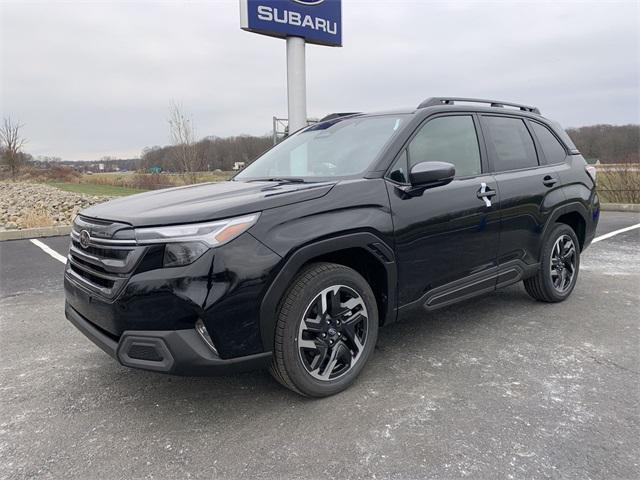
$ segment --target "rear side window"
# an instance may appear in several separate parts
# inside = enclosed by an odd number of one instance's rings
[[[564,148],[553,134],[544,126],[536,122],[529,122],[543,150],[547,163],[552,164],[562,162],[566,159],[566,153]]]
[[[532,138],[523,120],[516,118],[492,116],[483,116],[483,123],[488,127],[490,142],[492,143],[495,154],[493,160],[495,171],[505,171],[538,166],[538,161],[534,143]]]
[[[409,168],[420,162],[435,161],[451,163],[455,166],[456,177],[478,175],[481,171],[481,165],[478,139],[472,117],[467,115],[439,117],[427,122],[420,130],[408,146]]]

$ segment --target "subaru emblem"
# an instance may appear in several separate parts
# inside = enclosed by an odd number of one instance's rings
[[[80,245],[85,249],[89,247],[91,238],[89,232],[86,230],[82,230],[80,233],[80,238],[79,236],[80,241]]]

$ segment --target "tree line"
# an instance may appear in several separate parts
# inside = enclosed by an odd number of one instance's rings
[[[588,159],[599,159],[601,163],[617,163],[640,162],[640,125],[629,125],[617,126],[602,124],[577,128],[567,129],[568,134],[584,157]]]
[[[156,146],[144,149],[139,164],[139,168],[146,170],[156,167],[160,167],[164,171],[176,172],[207,171],[221,170],[226,171],[232,170],[235,162],[245,162],[247,165],[272,146],[272,138],[268,136],[255,136],[243,135],[223,138],[211,136],[194,143],[192,147],[193,156],[189,158],[190,152],[185,152],[186,144],[173,145],[160,147]]]
[[[191,120],[183,115],[179,107],[173,105],[169,120],[169,128],[173,145],[148,147],[144,149],[140,159],[119,160],[109,157],[101,158],[101,163],[117,163],[119,168],[147,170],[158,167],[164,171],[192,174],[199,171],[232,170],[237,162],[250,163],[272,146],[271,136],[255,136],[245,135],[222,138],[215,136],[210,136],[197,140]],[[640,125],[627,125],[617,126],[604,124],[568,129],[567,132],[586,159],[599,159],[601,163],[617,163],[640,162]],[[55,157],[40,157],[36,159],[24,151],[26,140],[22,133],[24,125],[6,117],[0,125],[0,164],[15,177],[22,167],[28,164],[41,168],[47,168],[51,165],[59,164],[61,160]],[[79,166],[79,162],[62,162],[63,164]]]

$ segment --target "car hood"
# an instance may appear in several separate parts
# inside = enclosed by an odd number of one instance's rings
[[[135,227],[165,225],[208,221],[255,212],[322,197],[330,191],[336,182],[308,183],[245,182],[238,181],[199,184],[147,192],[117,199],[93,206],[80,212],[83,217],[126,223]]]

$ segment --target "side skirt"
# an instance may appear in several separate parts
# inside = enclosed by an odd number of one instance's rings
[[[500,266],[477,273],[425,292],[418,300],[402,306],[397,310],[400,317],[420,309],[430,311],[445,307],[513,284],[536,274],[540,264],[528,264],[518,259],[506,263]]]

